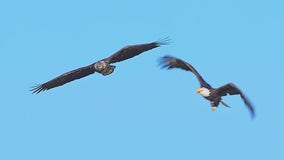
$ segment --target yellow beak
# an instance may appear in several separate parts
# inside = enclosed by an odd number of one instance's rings
[[[200,94],[202,91],[201,87],[200,89],[199,87],[196,91],[196,93]]]

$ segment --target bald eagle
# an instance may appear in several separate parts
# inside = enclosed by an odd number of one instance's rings
[[[220,103],[227,107],[231,107],[225,103],[222,99],[222,97],[228,95],[226,94],[233,95],[240,95],[248,109],[249,109],[252,117],[252,119],[255,115],[254,109],[252,105],[243,93],[238,87],[232,83],[229,83],[218,88],[214,88],[203,79],[202,77],[193,66],[186,62],[180,59],[169,56],[165,56],[161,58],[160,64],[162,68],[172,69],[173,68],[179,68],[188,71],[192,72],[197,78],[200,84],[200,88],[197,89],[196,92],[201,95],[206,99],[209,100],[213,111],[215,111],[219,104]]]
[[[43,91],[51,89],[65,84],[74,80],[82,78],[94,73],[97,72],[105,76],[111,74],[115,70],[116,66],[110,64],[126,60],[138,55],[142,53],[143,52],[153,49],[162,45],[167,45],[169,41],[169,38],[165,38],[158,41],[155,41],[150,43],[131,45],[126,46],[122,48],[110,56],[91,64],[87,66],[82,67],[65,73],[45,83],[32,87],[31,92],[37,94]]]

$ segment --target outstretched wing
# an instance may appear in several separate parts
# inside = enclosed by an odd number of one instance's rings
[[[168,38],[164,38],[164,39],[150,43],[142,44],[132,45],[126,46],[122,48],[118,51],[106,59],[110,60],[109,61],[109,63],[114,63],[118,62],[131,58],[140,54],[143,52],[153,49],[162,45],[166,45],[169,44],[169,40]]]
[[[201,86],[201,87],[205,87],[209,89],[212,88],[202,77],[196,70],[193,66],[186,62],[180,59],[169,56],[163,56],[160,61],[160,66],[161,64],[162,68],[172,69],[173,68],[179,68],[187,71],[191,71],[197,78],[198,79]]]
[[[37,94],[43,91],[48,90],[52,88],[60,86],[65,84],[71,81],[82,78],[83,77],[87,76],[95,72],[93,68],[92,70],[92,65],[87,66],[83,67],[82,67],[63,74],[45,83],[32,87],[31,91]]]
[[[230,84],[227,84],[218,88],[217,89],[217,93],[222,96],[226,96],[227,94],[231,95],[235,95],[239,94],[250,111],[253,118],[255,115],[254,109],[252,105],[247,98],[242,92],[239,88],[238,88],[232,83],[228,83]]]

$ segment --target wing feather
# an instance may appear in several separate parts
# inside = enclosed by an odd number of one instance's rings
[[[48,90],[52,88],[60,86],[77,79],[79,79],[94,73],[95,72],[93,68],[92,70],[92,65],[90,65],[88,66],[82,67],[65,73],[45,83],[32,87],[31,91],[36,94],[37,94],[43,91]]]
[[[218,88],[217,91],[218,94],[222,96],[226,96],[227,94],[231,95],[235,95],[239,94],[250,111],[251,112],[251,116],[254,117],[255,115],[255,113],[253,105],[251,103],[241,90],[236,86],[232,83],[228,83],[230,84],[227,84]]]
[[[175,68],[179,68],[184,70],[192,72],[197,78],[201,86],[201,87],[205,87],[209,89],[212,88],[202,77],[194,67],[190,64],[180,59],[170,56],[165,56],[161,58],[160,63],[161,67],[164,68],[171,69]]]
[[[114,63],[118,62],[131,58],[140,54],[146,51],[153,49],[162,45],[166,45],[169,44],[169,39],[167,38],[161,40],[149,43],[133,45],[126,46],[122,48],[118,51],[112,55],[108,58],[106,59],[109,59],[109,63]]]

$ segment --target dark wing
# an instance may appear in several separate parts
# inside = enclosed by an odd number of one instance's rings
[[[242,92],[239,88],[238,88],[232,83],[228,83],[230,84],[227,84],[218,88],[217,89],[217,93],[222,96],[226,96],[227,94],[231,95],[235,95],[239,94],[250,111],[253,118],[255,115],[254,109],[252,105],[247,98]]]
[[[109,63],[114,63],[118,62],[131,58],[140,54],[143,52],[153,49],[162,45],[167,45],[169,40],[170,39],[166,38],[164,39],[150,43],[142,44],[132,45],[126,46],[121,49],[106,59],[110,60],[109,61]]]
[[[87,76],[95,72],[93,68],[92,70],[92,65],[87,66],[83,67],[71,71],[63,74],[45,83],[35,86],[31,89],[32,92],[37,94],[43,91],[48,90],[52,88],[60,86],[65,84],[71,81],[82,78],[83,77]]]
[[[162,68],[172,69],[173,68],[179,68],[187,71],[191,71],[197,78],[198,79],[201,86],[201,87],[205,87],[209,89],[212,88],[202,77],[196,70],[193,66],[186,62],[180,59],[169,56],[163,56],[160,61],[160,66],[161,64]]]

